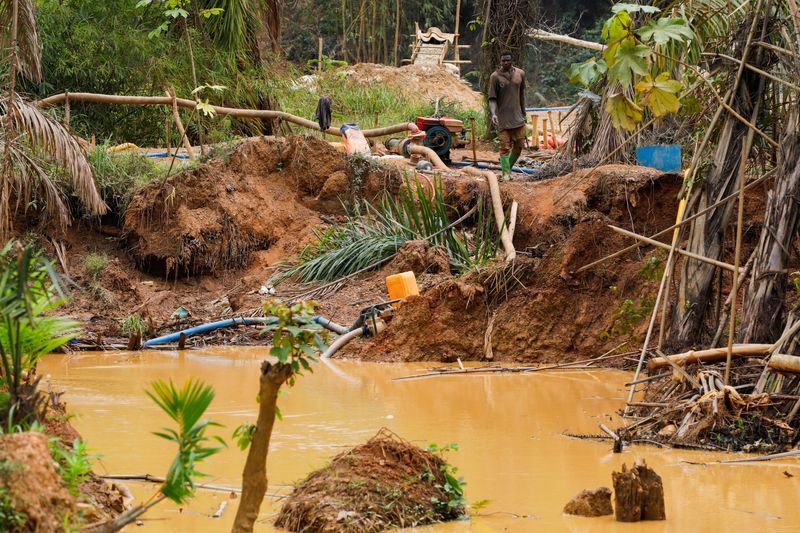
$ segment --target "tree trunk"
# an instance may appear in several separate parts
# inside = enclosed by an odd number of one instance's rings
[[[251,441],[243,473],[242,494],[231,533],[249,533],[253,531],[253,526],[258,516],[261,504],[267,489],[267,476],[266,463],[270,440],[275,418],[277,397],[280,388],[292,375],[291,365],[284,363],[272,364],[266,361],[261,365],[260,387],[259,391],[260,403],[256,430]]]
[[[798,222],[798,211],[800,207],[800,132],[800,112],[797,106],[792,106],[782,142],[782,165],[773,187],[768,195],[765,219],[756,252],[751,281],[745,297],[742,327],[744,342],[771,342],[779,336],[783,328],[784,303],[786,288],[786,267]]]
[[[281,22],[282,6],[283,0],[267,0],[264,2],[260,3],[259,14],[262,24],[262,29],[256,37],[256,43],[258,50],[259,59],[263,61],[271,55],[276,55],[280,53],[281,49],[280,43],[281,35]]]
[[[697,260],[687,259],[683,263],[677,303],[669,331],[668,344],[674,350],[685,348],[698,342],[700,338],[704,321],[710,306],[713,285],[712,281],[717,267]],[[742,143],[749,134],[749,128],[732,115],[728,115],[719,135],[713,168],[700,187],[695,190],[687,204],[701,210],[736,190],[741,155]],[[724,252],[724,235],[733,211],[733,203],[728,203],[693,221],[686,250],[712,259],[721,260]],[[764,88],[764,78],[748,70],[740,70],[741,78],[736,89],[731,107],[742,116],[750,118],[751,123],[756,123]],[[765,20],[762,13],[755,13],[752,27],[760,27]],[[760,48],[755,54],[754,66],[762,67]],[[747,62],[749,57],[743,57],[743,62]],[[766,30],[765,23],[762,32]]]

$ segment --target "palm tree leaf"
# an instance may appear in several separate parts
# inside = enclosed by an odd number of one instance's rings
[[[38,84],[41,80],[41,42],[39,38],[35,16],[34,0],[18,0],[18,10],[17,45],[19,52],[17,56],[19,70],[28,78]],[[7,50],[11,47],[12,0],[0,0],[0,50]]]
[[[15,98],[12,104],[7,98],[0,103],[10,116],[15,128],[26,135],[34,149],[51,157],[54,163],[68,171],[71,177],[74,190],[89,212],[96,215],[101,215],[107,213],[107,207],[97,190],[92,169],[82,149],[75,139],[61,124],[42,113],[39,109],[29,104],[20,98]]]

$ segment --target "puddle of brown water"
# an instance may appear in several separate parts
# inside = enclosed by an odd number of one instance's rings
[[[336,372],[319,363],[278,401],[285,419],[276,423],[269,459],[269,493],[286,493],[289,485],[321,466],[333,455],[365,441],[384,426],[415,443],[458,443],[461,449],[448,457],[467,480],[466,495],[470,501],[492,500],[473,520],[418,529],[449,532],[542,531],[628,531],[798,530],[800,515],[796,497],[800,474],[797,462],[704,467],[681,464],[681,459],[712,460],[725,457],[719,454],[663,450],[639,445],[615,456],[609,443],[566,438],[560,433],[596,433],[599,421],[614,426],[619,420],[608,416],[622,405],[627,373],[615,371],[567,371],[522,375],[453,376],[398,382],[391,378],[420,372],[426,365],[335,362]],[[207,483],[239,485],[245,454],[237,449],[229,434],[243,421],[255,422],[258,367],[265,351],[257,348],[213,349],[205,351],[59,355],[47,356],[40,365],[40,375],[50,374],[55,388],[66,390],[65,399],[74,424],[95,451],[104,455],[96,470],[102,473],[165,474],[175,449],[150,433],[169,421],[142,392],[153,380],[171,378],[179,383],[189,377],[200,378],[214,385],[217,396],[210,410],[210,417],[226,426],[221,432],[231,447],[203,464]],[[588,519],[562,515],[561,510],[569,498],[584,488],[610,485],[610,471],[643,456],[664,478],[668,521],[619,525],[610,517]],[[198,490],[198,497],[180,513],[172,503],[162,503],[147,514],[143,531],[171,533],[229,532],[238,499],[231,500],[221,519],[208,518],[228,494]],[[255,530],[272,532],[271,519],[281,502],[267,498],[262,508],[262,521]],[[138,498],[148,498],[156,487],[132,482],[129,486]],[[786,479],[784,469],[796,475]]]

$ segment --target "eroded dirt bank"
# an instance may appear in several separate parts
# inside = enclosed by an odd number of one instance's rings
[[[478,360],[490,355],[498,361],[547,361],[596,355],[618,345],[635,332],[618,327],[618,311],[627,299],[639,305],[651,281],[642,272],[651,253],[632,253],[579,276],[570,274],[578,267],[632,242],[606,227],[611,223],[646,235],[673,223],[680,177],[640,167],[611,165],[542,181],[502,183],[504,201],[520,203],[514,242],[522,256],[512,268],[493,266],[455,279],[437,259],[436,249],[406,250],[380,271],[354,277],[336,291],[321,296],[321,313],[343,324],[352,323],[361,308],[386,298],[384,279],[389,273],[410,269],[416,273],[423,294],[402,307],[386,332],[378,338],[352,343],[342,355],[371,360]],[[395,166],[382,168],[347,159],[319,137],[300,136],[288,138],[254,138],[243,141],[228,155],[146,186],[133,197],[120,233],[75,230],[67,236],[66,265],[78,287],[70,312],[86,322],[92,336],[119,337],[121,318],[139,312],[160,333],[183,326],[169,316],[181,305],[193,314],[188,320],[201,321],[226,315],[256,312],[267,295],[258,293],[277,262],[292,258],[313,236],[312,229],[340,221],[344,202],[398,192],[404,178]],[[463,214],[488,190],[485,180],[453,171],[442,177],[447,202]],[[109,264],[96,275],[86,270],[85,259],[91,253],[107,254]],[[308,289],[289,282],[276,288],[279,297],[294,297]]]

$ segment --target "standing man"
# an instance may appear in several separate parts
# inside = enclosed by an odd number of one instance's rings
[[[490,76],[488,91],[488,101],[492,125],[497,129],[500,142],[500,159],[503,176],[508,177],[514,164],[527,144],[525,100],[525,75],[523,70],[513,66],[511,53],[504,50],[501,54],[501,67]]]

